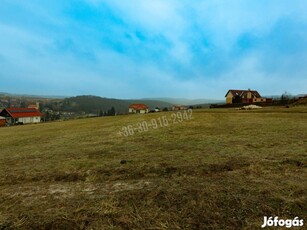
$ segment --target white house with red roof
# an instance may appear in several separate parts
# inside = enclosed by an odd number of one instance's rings
[[[147,105],[143,104],[131,104],[129,107],[129,113],[137,113],[144,114],[149,112],[149,107]]]
[[[24,124],[37,123],[41,122],[41,118],[43,115],[41,112],[34,108],[6,108],[1,111],[0,116],[5,117],[7,122],[10,124]]]

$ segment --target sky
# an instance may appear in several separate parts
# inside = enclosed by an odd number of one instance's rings
[[[174,0],[64,0],[60,1],[48,0],[0,0],[0,92],[25,94],[74,96],[75,95],[95,95],[116,98],[155,98],[159,97],[223,99],[228,89],[253,89],[264,95],[280,95],[285,91],[294,95],[307,92],[307,5],[305,0]]]

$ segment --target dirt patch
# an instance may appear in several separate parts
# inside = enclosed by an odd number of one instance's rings
[[[151,187],[152,186],[152,182],[146,181],[141,181],[133,183],[121,182],[117,182],[110,186],[108,189],[110,192],[121,192],[125,191],[138,190],[143,189],[147,187]]]
[[[99,196],[103,195],[107,195],[119,192],[129,191],[136,190],[153,187],[154,183],[150,181],[139,180],[141,181],[118,181],[111,183],[104,184],[100,183],[94,183],[96,184],[89,183],[67,184],[58,184],[50,185],[48,189],[48,194],[66,198],[67,197],[72,197],[78,194],[91,195],[99,194]]]
[[[282,164],[290,165],[298,167],[306,167],[306,164],[303,164],[305,163],[299,160],[291,159],[284,159],[286,160],[282,160],[281,163]]]
[[[232,171],[241,169],[250,166],[250,162],[248,160],[244,159],[232,159],[223,163],[215,164],[210,164],[205,166],[203,170],[203,171],[205,174],[218,173]]]
[[[67,173],[61,173],[54,175],[54,180],[57,181],[69,182],[84,181],[86,180],[86,175],[81,173],[75,172],[69,172]]]

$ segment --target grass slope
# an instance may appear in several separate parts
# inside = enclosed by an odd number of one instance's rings
[[[170,118],[172,112],[143,115],[133,115],[77,120],[4,128],[0,128],[0,229],[240,229],[258,229],[261,224],[264,216],[278,216],[285,219],[297,217],[306,218],[307,158],[307,107],[286,109],[277,108],[273,109],[266,108],[260,111],[210,110],[195,110],[193,115],[194,119],[180,124],[171,124],[167,127],[136,134],[128,137],[121,137],[117,133],[121,127],[165,115]]]

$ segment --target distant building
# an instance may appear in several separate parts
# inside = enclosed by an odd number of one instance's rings
[[[249,104],[261,102],[272,102],[272,99],[268,98],[262,98],[258,91],[248,89],[250,90],[228,90],[228,91],[225,96],[226,98],[226,104],[230,104],[241,103]]]
[[[30,104],[29,103],[28,108],[34,108],[38,110],[39,110],[40,106],[39,107],[39,102],[34,103],[36,104]]]
[[[174,105],[173,107],[172,105],[172,110],[174,111],[181,110],[185,110],[189,108],[187,106],[179,105]]]
[[[18,124],[16,123],[22,124],[37,123],[41,122],[41,117],[44,115],[37,110],[38,109],[32,108],[6,108],[1,111],[0,116],[1,116],[6,118],[6,122],[10,124]]]
[[[129,107],[129,113],[137,113],[144,114],[149,112],[149,107],[147,105],[143,104],[131,104]]]

